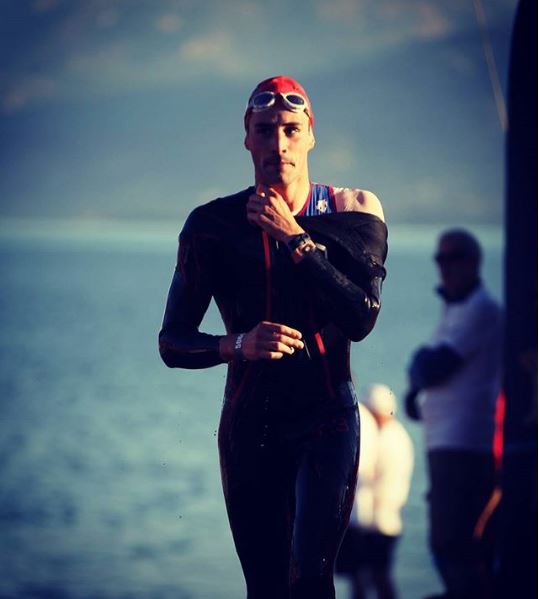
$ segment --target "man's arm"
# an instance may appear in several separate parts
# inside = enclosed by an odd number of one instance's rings
[[[417,398],[421,390],[443,384],[461,369],[465,361],[463,357],[450,345],[444,344],[433,348],[421,347],[415,353],[409,366],[408,371],[410,386],[404,397],[405,412],[409,418],[416,421],[421,419],[421,413],[418,405]]]
[[[201,266],[195,238],[187,230],[189,226],[189,220],[181,234],[177,263],[168,296],[162,327],[159,336],[159,349],[161,357],[167,366],[194,369],[210,367],[225,362],[219,351],[221,337],[200,332],[198,328],[209,305],[212,296],[208,275]]]
[[[404,402],[405,412],[407,416],[411,419],[415,421],[420,421],[422,416],[418,403],[417,398],[421,390],[411,387],[406,391],[404,398]]]
[[[251,331],[220,336],[203,333],[198,329],[212,297],[211,271],[211,259],[205,259],[208,250],[197,236],[193,222],[196,217],[190,216],[181,234],[177,263],[169,293],[162,328],[159,335],[159,349],[161,357],[167,366],[194,369],[206,368],[236,359],[253,361],[261,359],[278,360],[303,348],[302,336],[301,332],[281,324],[264,321],[260,322]]]
[[[353,341],[359,341],[366,337],[374,328],[381,306],[381,289],[383,278],[379,268],[373,270],[369,278],[364,280],[361,286],[355,283],[348,277],[332,265],[321,251],[314,247],[311,251],[307,252],[297,264],[298,271],[318,290],[330,315],[333,322]]]
[[[317,250],[303,254],[301,259],[297,261],[299,270],[323,292],[323,297],[335,323],[353,341],[359,341],[366,337],[374,328],[381,306],[381,289],[385,271],[373,261],[367,276],[361,276],[361,283],[351,280],[352,273],[342,273],[329,262],[323,253]],[[338,212],[360,212],[375,215],[384,223],[384,214],[380,201],[374,193],[365,190],[351,189],[334,190]],[[355,267],[351,264],[350,271]]]
[[[297,265],[299,271],[319,292],[324,301],[333,322],[353,341],[359,341],[368,335],[374,327],[380,308],[381,286],[385,270],[373,262],[367,277],[363,276],[361,285],[353,281],[330,263],[322,252],[318,250],[313,242],[309,240],[305,251],[294,250],[291,257]],[[282,197],[273,190],[267,187],[263,189],[263,196],[258,193],[251,196],[247,205],[248,220],[259,226],[278,241],[288,243],[292,237],[305,232],[296,221]],[[376,209],[376,216],[383,217],[380,204],[375,195],[362,192],[363,204],[357,200],[356,210],[362,212]]]
[[[409,376],[411,384],[415,389],[423,389],[439,385],[444,383],[460,370],[464,363],[463,357],[453,348],[450,345],[444,344],[432,348],[428,347],[421,347],[415,353],[409,367]]]

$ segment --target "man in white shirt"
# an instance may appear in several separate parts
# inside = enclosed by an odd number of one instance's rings
[[[360,402],[361,453],[355,502],[350,522],[337,563],[337,572],[350,576],[352,583],[353,599],[361,599],[367,595],[367,591],[372,585],[379,599],[392,599],[397,596],[391,577],[391,569],[395,547],[402,531],[401,510],[407,500],[414,461],[413,445],[408,434],[396,417],[396,397],[386,385],[376,384],[368,388]]]
[[[429,343],[416,351],[409,367],[410,388],[405,400],[407,414],[414,419],[423,421],[425,433],[430,483],[429,496],[430,546],[438,569],[446,587],[445,597],[462,599],[481,598],[488,592],[488,557],[486,544],[477,532],[477,524],[494,488],[494,463],[492,451],[494,428],[495,402],[500,389],[502,338],[502,310],[483,286],[480,277],[481,249],[476,239],[466,231],[457,229],[442,233],[435,258],[440,270],[441,286],[438,290],[444,301],[442,317]]]

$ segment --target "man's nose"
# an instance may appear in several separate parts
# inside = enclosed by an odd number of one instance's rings
[[[286,153],[288,145],[288,139],[284,131],[276,130],[272,138],[272,149],[276,151],[280,155]]]

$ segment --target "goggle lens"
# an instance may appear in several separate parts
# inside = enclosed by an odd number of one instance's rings
[[[250,103],[253,108],[260,108],[262,109],[270,106],[274,103],[275,95],[271,92],[261,92],[252,98]]]
[[[285,94],[285,98],[288,102],[289,103],[294,105],[298,107],[303,107],[307,104],[306,103],[303,97],[299,95],[291,93],[287,94]]]

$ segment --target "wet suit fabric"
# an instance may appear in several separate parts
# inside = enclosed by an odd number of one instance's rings
[[[354,495],[359,454],[359,425],[357,407],[349,369],[349,341],[362,339],[372,330],[380,307],[380,284],[386,273],[383,266],[387,250],[385,225],[377,217],[359,212],[331,213],[331,203],[317,202],[324,212],[296,218],[321,248],[308,254],[298,265],[293,263],[287,249],[246,220],[246,204],[253,187],[235,195],[217,199],[194,210],[182,230],[176,270],[170,290],[160,337],[160,353],[167,366],[202,369],[224,362],[219,354],[219,337],[197,330],[213,295],[229,334],[247,332],[263,320],[285,324],[302,331],[305,348],[277,361],[261,360],[254,362],[234,360],[229,363],[219,434],[219,447],[223,488],[232,532],[246,580],[248,599],[334,598],[333,566],[348,521]]]

